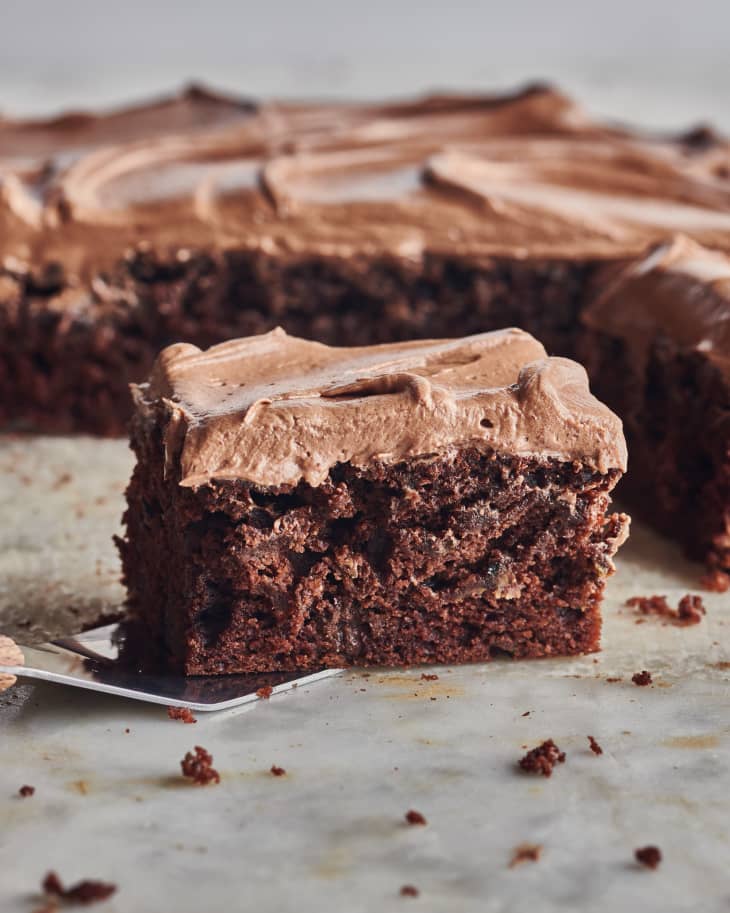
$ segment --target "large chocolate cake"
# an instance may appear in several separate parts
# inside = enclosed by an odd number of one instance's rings
[[[630,451],[638,455],[628,474],[633,503],[721,571],[730,568],[727,343],[721,331],[728,313],[725,251],[730,250],[730,144],[704,127],[676,136],[647,134],[597,122],[554,89],[539,86],[508,96],[444,96],[387,105],[256,103],[194,89],[162,102],[99,116],[75,113],[50,121],[0,121],[0,420],[4,426],[121,434],[131,410],[127,384],[146,378],[158,349],[179,340],[203,347],[234,337],[262,333],[279,324],[292,334],[338,345],[458,336],[517,324],[538,337],[552,354],[579,356],[587,363],[597,391],[625,417]],[[700,337],[682,332],[680,325],[706,328]]]

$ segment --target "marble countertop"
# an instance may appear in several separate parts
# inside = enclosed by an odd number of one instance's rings
[[[684,561],[674,548],[638,526],[622,554],[606,600],[603,653],[577,659],[437,668],[438,681],[421,681],[421,670],[353,672],[234,711],[199,716],[195,726],[169,721],[163,709],[49,685],[21,684],[0,697],[0,911],[30,913],[38,907],[40,879],[52,868],[69,882],[88,877],[115,882],[119,893],[97,909],[117,913],[255,911],[487,911],[718,911],[730,908],[730,720],[727,709],[730,692],[730,596],[706,594],[707,618],[694,628],[676,628],[651,618],[641,625],[623,603],[629,595],[663,593],[673,600],[696,590],[700,569]],[[39,611],[46,631],[67,631],[100,609],[116,607],[122,596],[111,536],[116,531],[131,458],[123,442],[0,437],[0,628],[36,638],[44,631],[19,624],[30,606]],[[525,750],[550,736],[568,755],[550,779],[523,775],[514,766]],[[221,785],[196,789],[179,776],[179,761],[196,743],[209,749],[221,774]],[[658,844],[665,858],[657,871],[642,869],[632,860],[635,847]],[[542,845],[540,860],[509,868],[513,849],[524,842]],[[655,685],[641,689],[630,682],[634,671],[651,670]],[[409,827],[403,819],[409,808],[427,817],[427,827]],[[590,752],[586,736],[593,735],[605,750],[600,757]],[[16,793],[25,782],[37,788],[34,797],[22,799]],[[406,883],[419,887],[418,898],[399,896]],[[286,777],[271,776],[272,763],[286,768]]]

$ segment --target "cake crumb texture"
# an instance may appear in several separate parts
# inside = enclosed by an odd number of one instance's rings
[[[115,894],[117,890],[116,885],[95,880],[83,880],[70,887],[66,888],[56,873],[50,870],[45,877],[42,883],[43,893],[48,896],[51,900],[71,904],[87,905],[103,901]]]
[[[181,768],[183,776],[190,779],[197,785],[206,785],[212,783],[220,783],[220,775],[212,766],[213,759],[212,755],[200,746],[195,746],[194,752],[187,752],[181,763]]]
[[[566,762],[566,753],[561,751],[551,737],[535,748],[530,750],[519,762],[520,769],[527,773],[551,777],[556,764]]]
[[[541,845],[530,843],[523,843],[516,847],[513,852],[508,867],[513,868],[526,862],[537,862],[540,858],[543,849]]]
[[[657,868],[661,862],[662,858],[662,853],[658,847],[649,845],[635,850],[635,858],[638,863],[645,867],[653,870]]]
[[[589,743],[590,750],[596,755],[603,755],[603,750],[601,746],[594,737],[589,735],[587,736]]]
[[[635,673],[632,677],[632,682],[639,687],[644,687],[652,684],[653,679],[651,673],[644,669],[643,671]]]
[[[195,724],[197,721],[192,712],[189,708],[181,707],[172,707],[168,707],[168,715],[169,719],[179,721],[188,724]]]
[[[409,825],[424,826],[427,824],[427,820],[423,814],[415,810],[409,810],[405,815],[405,820]]]

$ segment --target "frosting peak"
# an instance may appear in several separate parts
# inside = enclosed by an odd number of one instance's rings
[[[135,400],[142,413],[158,407],[168,412],[167,439],[168,456],[180,465],[180,484],[193,487],[214,479],[243,479],[262,486],[294,485],[301,480],[318,486],[335,464],[347,461],[362,467],[375,459],[392,463],[415,456],[425,456],[459,445],[470,445],[521,454],[582,462],[602,471],[625,467],[626,455],[620,420],[590,394],[584,368],[564,358],[547,358],[543,346],[521,330],[511,329],[454,340],[421,341],[356,348],[335,348],[293,337],[278,329],[264,335],[229,341],[204,351],[187,344],[172,345],[160,354],[148,383],[135,388]]]

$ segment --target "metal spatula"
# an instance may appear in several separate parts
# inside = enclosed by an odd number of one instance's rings
[[[163,705],[173,705],[199,711],[213,711],[227,709],[260,699],[257,691],[263,687],[272,686],[272,695],[333,676],[342,670],[326,669],[304,675],[296,673],[277,673],[187,677],[177,675],[137,673],[119,660],[118,641],[116,637],[118,623],[95,628],[71,638],[65,638],[32,647],[18,645],[8,638],[0,637],[0,691],[11,684],[14,678],[32,678]]]

